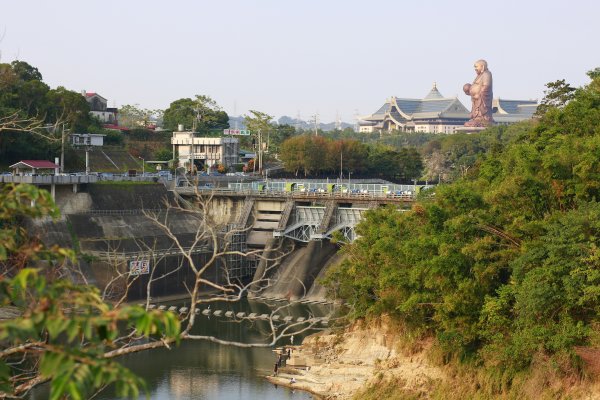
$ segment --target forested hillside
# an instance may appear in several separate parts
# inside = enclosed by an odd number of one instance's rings
[[[519,380],[534,370],[547,367],[561,376],[581,377],[588,371],[577,353],[600,347],[600,125],[600,67],[588,73],[592,82],[574,92],[570,100],[547,107],[540,119],[508,128],[493,128],[464,140],[466,146],[478,145],[480,149],[455,183],[439,185],[434,194],[419,199],[409,212],[401,213],[389,207],[372,211],[358,228],[359,240],[342,248],[348,259],[329,275],[329,285],[349,303],[351,316],[356,318],[390,314],[417,337],[433,337],[444,361],[472,367],[480,372],[477,385],[493,394],[510,392]]]

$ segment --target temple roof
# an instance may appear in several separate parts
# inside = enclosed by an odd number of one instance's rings
[[[423,100],[443,99],[444,99],[443,95],[438,91],[435,81],[431,90]]]
[[[531,118],[537,109],[538,104],[536,100],[510,100],[502,99],[498,98],[493,100],[494,114],[501,115],[522,115]]]
[[[398,125],[408,125],[410,121],[437,120],[468,120],[470,111],[456,98],[445,98],[439,91],[435,82],[429,93],[422,99],[391,97],[374,113],[360,118],[364,122],[378,125],[387,120],[392,120]],[[498,122],[514,122],[532,118],[537,108],[537,100],[509,100],[493,98],[494,119]]]

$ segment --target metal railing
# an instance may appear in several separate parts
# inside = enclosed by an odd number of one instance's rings
[[[227,188],[210,188],[179,187],[172,189],[180,194],[186,194],[191,195],[197,193],[201,195],[232,195],[245,196],[268,197],[303,198],[310,199],[314,198],[333,199],[384,199],[412,201],[416,198],[416,194],[405,194],[374,192],[340,192],[298,191],[288,192],[284,191],[266,190],[258,191],[246,189],[239,190],[235,190]]]
[[[88,210],[76,213],[78,214],[91,215],[111,215],[109,216],[118,215],[140,215],[146,213],[157,213],[166,211],[166,209],[126,209],[124,210]]]

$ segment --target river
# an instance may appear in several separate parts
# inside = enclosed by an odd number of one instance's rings
[[[221,345],[205,341],[186,341],[171,350],[159,349],[137,353],[120,358],[123,364],[146,381],[151,400],[245,400],[260,399],[279,400],[288,399],[301,400],[314,398],[309,394],[274,385],[264,379],[265,375],[272,374],[276,357],[271,347],[244,348],[228,345]],[[213,335],[221,339],[250,343],[265,343],[268,322],[257,320],[240,322],[232,318],[209,316],[198,314],[193,334]],[[282,303],[267,304],[256,301],[245,301],[237,304],[211,304],[211,312],[221,310],[223,314],[227,311],[262,314],[267,313]],[[287,315],[295,317],[324,316],[332,307],[328,305],[315,305],[295,304],[289,308],[277,312],[282,318]],[[48,399],[47,388],[40,388],[31,394],[30,400]],[[109,389],[93,398],[100,400],[116,400],[115,394]],[[304,335],[295,335],[294,341],[298,345]],[[290,344],[290,339],[286,338],[280,345]]]

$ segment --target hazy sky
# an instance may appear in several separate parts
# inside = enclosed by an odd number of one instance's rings
[[[17,58],[38,67],[48,85],[97,92],[109,100],[109,105],[137,104],[145,108],[165,108],[176,99],[202,94],[210,95],[231,115],[246,113],[250,108],[276,115],[300,116],[305,119],[318,112],[322,122],[334,121],[337,112],[344,121],[352,121],[356,111],[362,115],[373,113],[389,96],[421,98],[427,94],[435,80],[442,95],[457,96],[470,109],[470,101],[461,91],[462,85],[474,79],[473,62],[480,58],[486,59],[493,74],[495,97],[511,99],[542,98],[545,83],[563,78],[577,87],[588,82],[585,72],[600,65],[600,0],[475,1],[391,0],[370,1],[338,0],[255,0],[170,1],[139,0],[0,0],[0,40],[1,62],[9,62]]]

